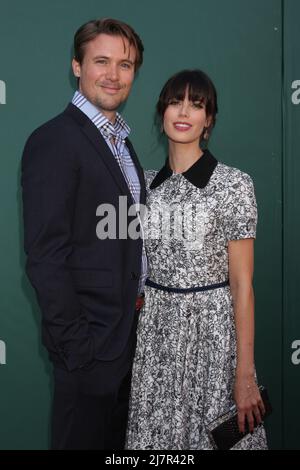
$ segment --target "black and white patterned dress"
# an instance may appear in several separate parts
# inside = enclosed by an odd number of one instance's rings
[[[140,314],[137,347],[134,361],[127,441],[127,449],[154,449],[158,450],[185,449],[212,449],[206,425],[233,406],[233,389],[236,361],[236,337],[231,293],[228,286],[202,292],[182,293],[168,292],[145,286],[145,305]],[[146,249],[149,266],[149,279],[162,286],[185,288],[204,286],[221,283],[228,280],[228,240],[255,238],[257,217],[256,202],[251,178],[239,170],[217,162],[207,149],[203,156],[184,174],[173,174],[167,162],[160,172],[146,171],[148,212],[145,222]],[[261,426],[240,441],[234,448],[239,449],[267,449],[265,429]],[[166,216],[169,207],[169,223]],[[188,212],[190,218],[184,218]]]

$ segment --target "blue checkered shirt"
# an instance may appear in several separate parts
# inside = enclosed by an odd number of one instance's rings
[[[115,158],[119,166],[135,203],[136,204],[140,204],[140,193],[141,189],[138,175],[128,149],[126,145],[125,140],[131,132],[129,127],[119,113],[116,114],[116,119],[114,124],[107,119],[103,114],[78,91],[76,91],[71,102],[82,111],[94,124],[100,132]],[[144,244],[143,242],[142,255],[141,275],[139,282],[139,294],[143,291],[146,278],[147,278],[147,261]]]

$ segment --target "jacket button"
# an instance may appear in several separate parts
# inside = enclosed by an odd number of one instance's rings
[[[63,348],[59,348],[59,350],[62,356],[66,358],[67,358],[68,355],[65,349],[62,347]]]
[[[137,274],[135,272],[131,272],[131,279],[133,280],[137,280],[138,278]]]

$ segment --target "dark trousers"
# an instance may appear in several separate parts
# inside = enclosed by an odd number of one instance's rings
[[[128,406],[130,390],[132,364],[136,341],[136,318],[127,346],[120,357],[112,361],[103,362],[98,360],[90,370],[80,369],[70,372],[54,366],[54,393],[52,417],[52,449],[94,449],[98,450],[113,449],[120,450],[124,448],[128,413]]]

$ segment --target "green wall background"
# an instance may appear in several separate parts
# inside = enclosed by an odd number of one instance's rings
[[[300,380],[300,292],[299,287],[300,271],[299,267],[300,253],[299,235],[300,223],[300,213],[299,209],[300,193],[299,177],[300,173],[299,148],[300,122],[300,38],[299,21],[295,20],[300,18],[300,2],[296,0],[285,0],[283,23],[284,27],[283,98],[283,134],[284,138],[283,173],[283,194],[284,198],[283,215],[283,242],[284,265],[283,276],[283,293],[284,297],[282,333],[284,349],[283,362],[284,372],[282,381],[284,418],[283,425],[283,444],[285,448],[294,449],[300,449],[300,411],[299,402]]]
[[[292,342],[300,338],[297,310],[300,304],[298,284],[299,276],[298,262],[300,254],[296,236],[299,220],[297,179],[300,169],[297,158],[300,107],[292,103],[291,83],[300,78],[299,56],[300,36],[297,20],[300,10],[299,0],[209,0],[187,0],[183,3],[169,0],[148,2],[115,0],[110,6],[100,0],[51,0],[0,0],[0,104],[0,133],[0,205],[1,209],[0,284],[0,348],[0,370],[0,449],[47,449],[49,440],[49,422],[52,387],[51,368],[45,351],[40,343],[40,315],[33,291],[24,274],[24,264],[21,203],[19,183],[21,154],[26,139],[33,129],[60,112],[70,100],[76,85],[70,70],[72,38],[77,28],[90,18],[112,16],[130,23],[142,37],[145,47],[145,62],[137,77],[130,99],[122,111],[133,130],[132,138],[141,160],[146,168],[159,168],[165,157],[165,148],[159,141],[153,121],[155,104],[162,85],[171,74],[183,68],[202,68],[213,78],[219,93],[219,116],[210,147],[219,160],[250,173],[255,183],[259,209],[259,224],[256,251],[255,289],[256,293],[256,363],[260,382],[268,387],[274,410],[266,425],[271,449],[299,449],[300,412],[297,403],[299,391],[299,367],[292,363]],[[3,83],[7,86],[5,100]]]

